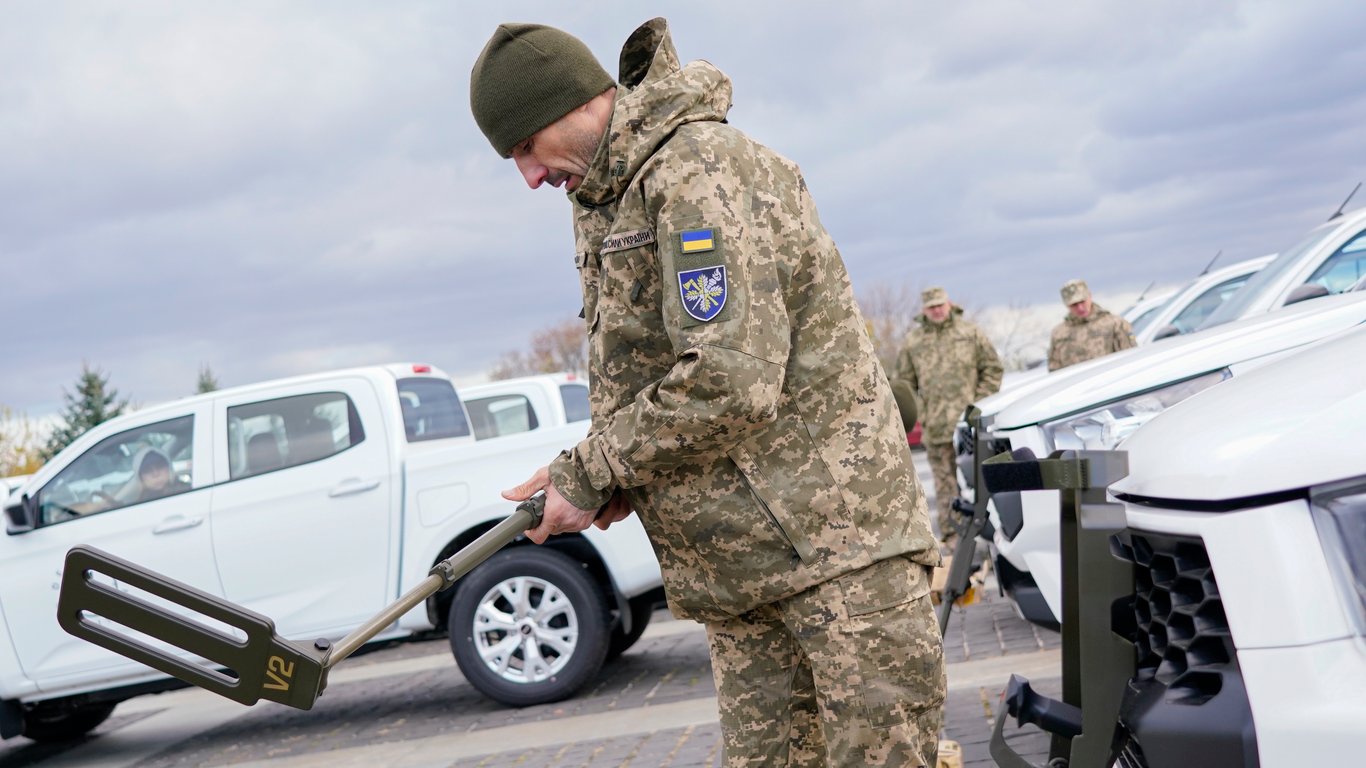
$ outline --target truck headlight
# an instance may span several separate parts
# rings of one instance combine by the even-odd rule
[[[1226,368],[1176,382],[1161,388],[1123,398],[1084,412],[1067,416],[1041,425],[1050,451],[1066,449],[1112,450],[1120,442],[1150,420],[1173,405],[1230,377],[1230,371]]]
[[[1315,525],[1329,566],[1334,575],[1340,597],[1349,616],[1360,636],[1366,636],[1366,477],[1324,487],[1311,491],[1311,503]]]

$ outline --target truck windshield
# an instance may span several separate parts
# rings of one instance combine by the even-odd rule
[[[1271,290],[1285,274],[1301,266],[1304,256],[1314,250],[1338,229],[1338,225],[1329,223],[1321,225],[1313,230],[1299,243],[1282,253],[1260,270],[1240,289],[1205,319],[1197,330],[1203,330],[1242,318],[1246,312],[1266,291]]]
[[[413,442],[467,436],[471,434],[465,410],[451,382],[440,378],[404,378],[397,381],[398,390],[407,440]]]

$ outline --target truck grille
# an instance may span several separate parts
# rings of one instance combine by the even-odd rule
[[[1200,538],[1131,531],[1113,537],[1115,555],[1134,563],[1133,625],[1124,626],[1136,648],[1136,681],[1154,680],[1167,688],[1167,701],[1195,706],[1207,702],[1221,691],[1224,672],[1236,671],[1236,652],[1208,554]]]

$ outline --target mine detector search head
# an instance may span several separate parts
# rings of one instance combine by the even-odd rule
[[[70,634],[140,662],[187,682],[248,706],[263,699],[305,710],[310,709],[325,687],[329,670],[418,604],[446,588],[525,531],[540,525],[545,497],[541,494],[519,504],[514,513],[458,552],[435,565],[424,580],[337,643],[321,639],[309,645],[276,636],[272,619],[97,549],[80,545],[67,552],[58,605],[58,623]],[[143,593],[182,608],[175,612],[147,599]],[[186,659],[165,649],[166,644],[195,655],[197,659]],[[137,593],[108,584],[109,580],[132,589]],[[185,609],[200,616],[188,616]]]

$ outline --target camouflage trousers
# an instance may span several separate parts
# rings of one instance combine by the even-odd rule
[[[937,519],[941,540],[947,540],[951,532],[955,530],[954,524],[956,519],[952,511],[952,502],[959,494],[956,469],[956,455],[952,442],[932,443],[926,442],[925,447],[927,456],[932,472],[935,496]]]
[[[707,625],[718,697],[726,768],[849,766],[935,766],[943,700],[946,694],[942,641],[928,598],[929,568],[897,556],[732,619]]]

